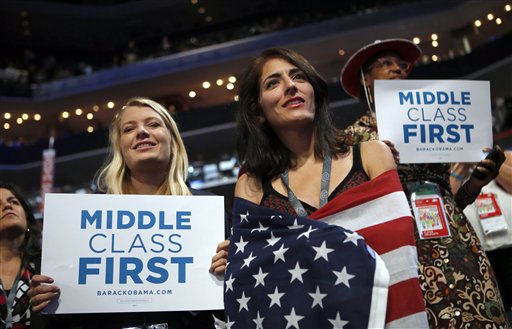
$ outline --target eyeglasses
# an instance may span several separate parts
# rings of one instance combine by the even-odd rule
[[[401,69],[405,71],[408,71],[411,67],[411,63],[403,60],[398,59],[394,57],[384,57],[382,58],[377,58],[377,59],[373,64],[369,66],[369,69],[378,68],[384,68],[389,69],[394,66],[396,66]]]

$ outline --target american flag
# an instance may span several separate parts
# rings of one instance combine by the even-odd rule
[[[292,216],[262,207],[243,199],[235,198],[233,212],[233,227],[224,287],[224,300],[226,315],[225,328],[307,328],[317,329],[328,328],[384,328],[389,280],[389,274],[381,259],[365,242],[359,234],[341,227],[301,217]]]
[[[347,190],[337,196],[320,209],[309,216],[328,224],[338,225],[357,232],[363,236],[365,240],[382,258],[390,274],[390,278],[387,309],[386,314],[386,328],[428,328],[428,324],[423,296],[418,277],[418,262],[414,232],[414,221],[396,170],[390,170],[369,181]]]

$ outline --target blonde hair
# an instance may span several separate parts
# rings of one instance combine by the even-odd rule
[[[127,183],[130,173],[122,156],[120,144],[120,138],[121,130],[120,125],[122,114],[127,107],[138,106],[148,107],[155,111],[163,120],[171,136],[171,153],[170,164],[168,170],[168,174],[165,181],[159,189],[157,194],[164,195],[192,195],[185,182],[188,175],[188,160],[187,153],[175,122],[167,110],[160,104],[150,99],[141,97],[136,97],[129,100],[119,111],[115,116],[110,126],[109,135],[109,155],[101,169],[97,172],[95,180],[99,190],[103,191],[110,194],[125,194],[129,193]]]

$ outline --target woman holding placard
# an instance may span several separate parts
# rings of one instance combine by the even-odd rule
[[[97,184],[101,191],[111,194],[179,195],[208,194],[190,189],[186,183],[188,164],[187,154],[176,124],[167,110],[160,104],[150,99],[137,97],[128,101],[115,116],[111,124],[109,137],[110,143],[110,156],[103,168],[98,171]],[[132,313],[117,314],[97,314],[80,317],[80,325],[84,328],[125,328],[139,326],[146,328],[186,328],[192,327],[213,328],[214,322],[210,312],[172,312]],[[32,279],[30,292],[32,309],[36,312],[41,311],[60,294],[59,288],[53,284],[53,278],[39,274]]]
[[[31,312],[29,305],[29,297],[27,293],[30,281],[34,274],[39,272],[40,268],[41,246],[41,231],[34,217],[32,210],[27,202],[13,186],[0,182],[0,311],[0,328],[16,328],[20,329],[32,327],[30,322],[34,323],[34,316]]]
[[[508,327],[502,302],[493,271],[474,231],[461,210],[476,199],[482,187],[495,178],[504,159],[502,150],[496,147],[496,158],[482,160],[473,170],[474,174],[467,180],[454,197],[450,189],[450,164],[438,164],[400,165],[398,169],[403,187],[410,199],[411,206],[417,222],[416,235],[420,272],[420,279],[431,328],[479,328],[487,326],[502,328]],[[420,48],[408,40],[400,39],[390,39],[374,42],[359,49],[347,62],[341,72],[341,84],[346,92],[368,106],[368,113],[345,130],[351,135],[350,142],[355,143],[378,138],[375,113],[373,89],[375,80],[407,79],[413,65],[421,54]],[[398,153],[394,151],[395,159],[399,161]],[[452,178],[457,178],[457,173],[451,173]],[[386,142],[393,149],[392,143]]]

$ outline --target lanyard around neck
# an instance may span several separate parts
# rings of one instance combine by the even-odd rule
[[[331,172],[332,156],[328,155],[324,157],[322,169],[321,184],[320,196],[319,207],[320,208],[326,204],[328,200],[329,193],[330,173]],[[308,215],[302,204],[298,199],[289,186],[288,169],[281,176],[282,180],[284,184],[287,189],[288,195],[288,199],[291,204],[298,215],[304,217]]]
[[[14,306],[14,302],[18,286],[18,282],[20,278],[21,274],[21,270],[17,275],[10,290],[6,300],[7,316],[5,321],[6,327],[4,328],[9,329],[13,328],[14,323],[13,316]],[[5,294],[5,290],[2,283],[0,278],[0,285],[2,286],[2,290],[3,294]]]

